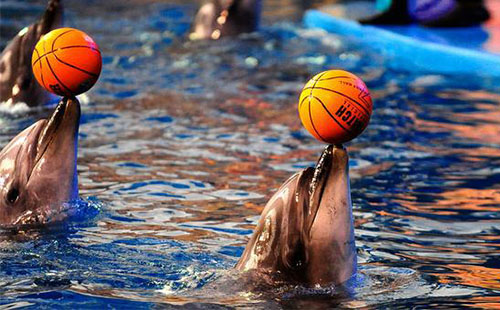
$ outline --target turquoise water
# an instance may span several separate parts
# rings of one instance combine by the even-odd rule
[[[292,2],[266,1],[263,29],[257,34],[211,42],[185,42],[184,37],[196,8],[196,3],[151,1],[66,1],[66,25],[82,29],[92,35],[104,54],[104,68],[98,84],[83,98],[78,165],[81,200],[73,205],[77,210],[68,221],[41,229],[0,232],[0,308],[85,308],[246,309],[411,308],[500,307],[500,123],[500,81],[484,73],[477,76],[449,76],[386,69],[391,60],[360,49],[357,41],[303,28],[298,22],[301,8]],[[374,99],[374,113],[367,131],[347,146],[351,159],[351,185],[360,272],[352,285],[354,293],[350,297],[333,288],[278,287],[252,290],[252,278],[241,278],[232,269],[241,254],[267,199],[292,173],[315,162],[323,147],[302,129],[295,106],[302,85],[316,72],[339,67],[356,73],[366,81]],[[43,1],[2,1],[2,44],[43,10]],[[0,113],[0,142],[2,146],[23,128],[51,112],[50,107],[12,113],[4,110]]]

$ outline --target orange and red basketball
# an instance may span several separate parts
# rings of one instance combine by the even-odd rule
[[[326,143],[339,144],[350,141],[359,135],[368,125],[372,112],[372,102],[370,94],[364,82],[355,75],[349,72],[341,70],[330,70],[318,74],[308,81],[304,87],[300,96],[299,107],[299,115],[303,125],[315,138]]]
[[[79,30],[71,28],[58,28],[44,35],[36,45],[32,58],[32,64],[33,72],[38,82],[47,90],[58,95],[65,96],[74,96],[82,93],[90,89],[96,82],[100,74],[102,65],[101,55],[98,46],[90,36]]]

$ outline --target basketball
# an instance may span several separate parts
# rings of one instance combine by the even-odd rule
[[[58,28],[44,35],[36,45],[32,57],[32,66],[35,77],[40,84],[48,91],[61,96],[75,96],[89,90],[96,82],[100,74],[102,65],[101,55],[98,46],[90,36],[79,30],[71,28]]]
[[[318,74],[308,81],[304,87],[300,96],[298,109],[301,121],[305,128],[317,139],[323,142],[331,144],[339,144],[350,141],[360,135],[368,125],[372,112],[372,101],[368,90],[364,82],[354,74],[343,70],[330,70]]]

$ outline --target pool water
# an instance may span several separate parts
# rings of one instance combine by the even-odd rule
[[[88,1],[66,0],[66,25],[84,30],[99,43],[105,64],[98,84],[82,100],[78,169],[81,201],[74,202],[72,215],[67,221],[42,228],[0,232],[0,308],[63,308],[259,309],[410,308],[458,308],[467,306],[492,309],[500,307],[500,80],[483,72],[475,76],[448,76],[435,73],[399,71],[388,66],[391,60],[359,49],[359,42],[300,26],[301,6],[290,0],[266,0],[261,32],[212,42],[188,42],[184,39],[198,3],[183,1]],[[338,67],[354,72],[365,80],[374,98],[374,112],[368,129],[348,146],[359,270],[347,294],[336,288],[310,288],[295,286],[252,288],[252,277],[244,278],[232,271],[269,196],[293,173],[316,162],[323,147],[301,127],[296,108],[301,87],[316,72]],[[2,1],[1,45],[43,11],[45,1]],[[8,110],[5,106],[0,107],[0,146],[4,146],[18,131],[51,112],[50,108]]]

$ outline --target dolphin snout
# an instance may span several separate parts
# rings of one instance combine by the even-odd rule
[[[77,141],[75,135],[77,135],[78,131],[80,115],[80,105],[76,99],[68,98],[64,98],[59,104],[54,112],[48,120],[38,142],[37,151],[37,157],[36,161],[38,162],[43,155],[51,148],[57,148],[61,145],[68,144],[73,144]]]
[[[332,160],[334,163],[338,163],[338,165],[343,165],[348,163],[348,154],[346,149],[343,145],[339,144],[341,145],[330,145],[326,148],[330,149],[330,151],[332,155]]]
[[[58,25],[62,24],[63,13],[63,9],[62,4],[60,0],[51,0],[49,3],[47,8],[40,21],[38,30],[39,30],[41,34],[44,34],[55,28]]]

